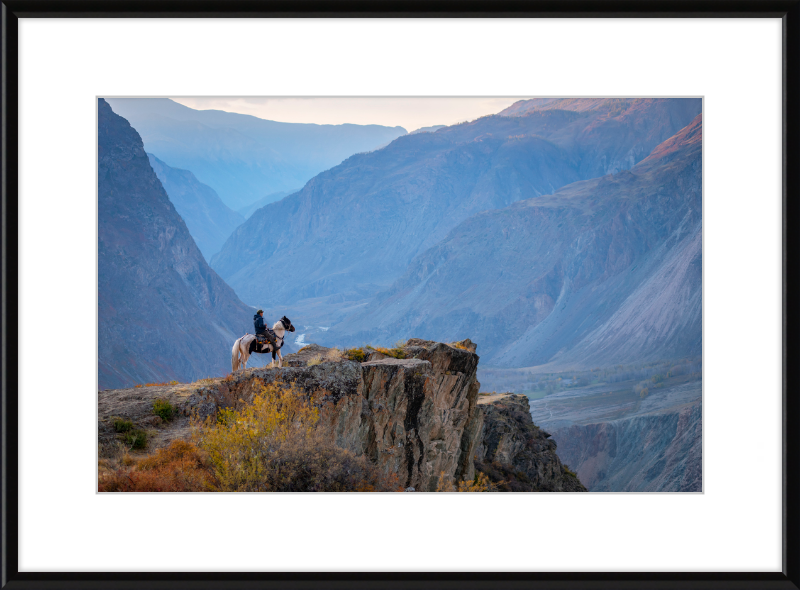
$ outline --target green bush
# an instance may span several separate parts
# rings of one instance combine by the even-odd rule
[[[135,429],[128,431],[125,435],[125,442],[129,445],[134,449],[142,449],[146,447],[147,441],[147,433],[142,430]]]
[[[153,403],[153,414],[154,414],[160,417],[165,421],[171,421],[175,413],[175,407],[168,401],[164,399],[156,399]]]
[[[129,431],[133,429],[133,424],[131,421],[120,418],[116,418],[118,419],[114,419],[113,424],[115,431],[120,433]]]

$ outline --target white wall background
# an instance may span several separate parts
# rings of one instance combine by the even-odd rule
[[[559,571],[780,570],[780,497],[781,25],[779,19],[593,20],[135,20],[25,19],[20,22],[20,558],[22,571],[119,570],[436,570]],[[105,95],[550,96],[704,96],[704,349],[704,494],[552,494],[96,495],[96,97]],[[46,311],[75,342],[67,351],[45,358],[35,351]],[[163,525],[162,515],[176,515]]]

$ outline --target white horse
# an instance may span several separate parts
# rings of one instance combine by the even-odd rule
[[[278,367],[282,367],[282,355],[280,350],[283,346],[286,332],[293,332],[296,330],[289,319],[284,316],[274,324],[272,329],[276,336],[276,343],[277,347],[274,351],[272,346],[268,341],[259,343],[254,334],[248,334],[236,340],[232,348],[232,371],[236,371],[241,368],[245,369],[250,355],[254,352],[263,354],[272,352],[272,361],[268,367],[274,367],[277,353],[278,363]]]

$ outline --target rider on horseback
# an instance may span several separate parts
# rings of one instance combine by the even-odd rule
[[[259,309],[253,319],[256,335],[259,340],[266,338],[272,346],[272,350],[277,350],[277,344],[275,339],[275,335],[266,325],[263,318],[263,310]]]

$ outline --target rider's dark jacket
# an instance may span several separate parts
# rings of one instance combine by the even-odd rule
[[[267,327],[265,324],[263,317],[258,314],[255,314],[253,319],[254,321],[254,325],[256,334],[267,334]]]

